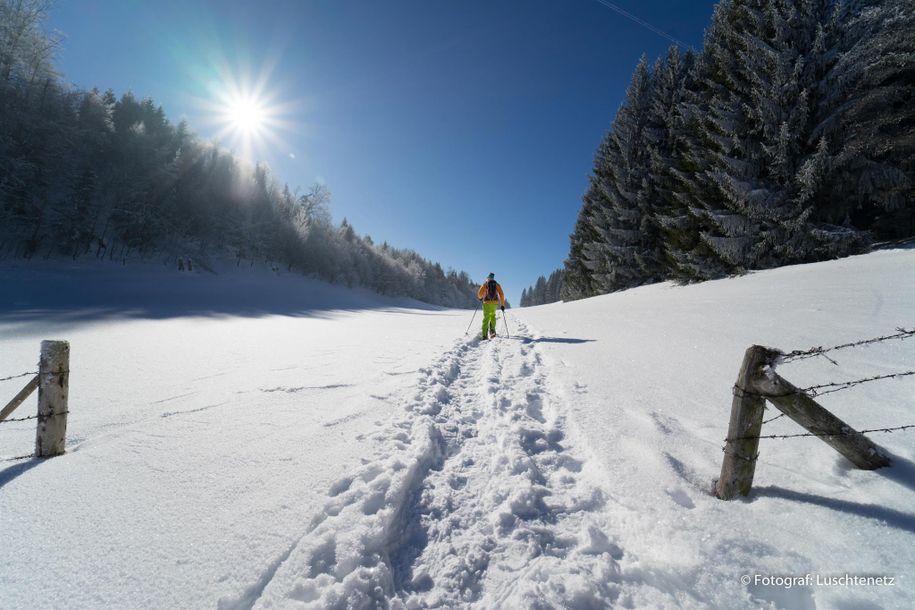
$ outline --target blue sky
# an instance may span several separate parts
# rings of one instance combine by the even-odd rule
[[[333,194],[331,210],[336,222],[346,217],[360,233],[419,253],[480,280],[493,270],[516,305],[522,289],[562,264],[596,147],[615,115],[640,55],[654,61],[671,42],[595,0],[442,1],[438,0],[399,0],[388,2],[341,0],[180,1],[74,0],[57,3],[48,25],[67,36],[57,63],[65,79],[81,87],[96,87],[154,98],[174,122],[186,117],[193,131],[209,139],[221,132],[210,106],[227,82],[260,83],[265,105],[279,109],[269,138],[253,150],[256,159],[268,162],[278,180],[303,189],[323,180]],[[715,3],[709,0],[616,0],[614,4],[690,46],[699,47]],[[232,138],[223,137],[225,147],[239,146]]]

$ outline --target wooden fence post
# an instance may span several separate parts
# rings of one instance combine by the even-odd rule
[[[829,445],[860,469],[871,470],[890,465],[890,461],[880,450],[878,446],[820,405],[808,395],[772,371],[769,375],[759,375],[751,381],[753,391],[763,395],[783,413]]]
[[[721,474],[716,484],[716,496],[724,500],[731,500],[739,494],[747,496],[751,489],[755,470],[766,399],[786,415],[833,448],[859,468],[871,470],[890,465],[890,461],[875,444],[817,403],[813,398],[775,373],[774,366],[782,353],[773,349],[754,345],[747,349],[734,390],[734,394]]]
[[[761,430],[766,399],[755,394],[752,388],[752,379],[767,361],[767,349],[756,345],[747,349],[735,386],[727,438],[736,440],[727,440],[725,447],[725,455],[722,465],[721,473],[716,485],[716,495],[723,500],[733,499],[737,494],[748,495],[754,478],[759,441],[758,437]]]
[[[51,457],[64,453],[68,406],[68,390],[70,345],[65,341],[43,340],[41,346],[39,369],[38,421],[37,427],[35,457]]]

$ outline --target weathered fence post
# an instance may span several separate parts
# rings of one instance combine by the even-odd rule
[[[820,405],[801,390],[772,371],[769,375],[759,375],[753,382],[753,391],[762,394],[783,413],[829,445],[860,469],[871,470],[890,465],[890,461],[880,450],[878,446]]]
[[[64,453],[68,406],[68,390],[70,345],[65,341],[43,340],[41,346],[39,369],[38,421],[37,427],[35,457],[51,457]]]
[[[734,389],[728,433],[721,473],[716,485],[716,495],[723,500],[733,499],[737,494],[748,495],[754,478],[759,441],[758,437],[761,430],[766,400],[752,389],[752,379],[766,363],[768,350],[760,346],[751,346],[746,352]]]
[[[775,373],[775,366],[782,352],[769,348],[754,345],[747,349],[734,390],[734,394],[721,474],[716,485],[716,495],[723,500],[729,500],[739,495],[748,495],[751,489],[756,465],[764,409],[766,399],[786,415],[809,431],[810,435],[820,438],[859,468],[871,470],[890,465],[890,461],[875,444],[817,403],[813,398]]]

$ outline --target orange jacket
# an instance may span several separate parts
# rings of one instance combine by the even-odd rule
[[[500,305],[504,306],[505,302],[504,294],[501,286],[497,281],[496,286],[496,290],[498,298]],[[483,300],[486,293],[486,287],[489,280],[488,280],[479,287],[477,298]],[[484,300],[484,303],[492,303],[497,302],[496,300]]]

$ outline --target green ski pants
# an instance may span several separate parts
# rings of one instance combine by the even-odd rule
[[[488,338],[490,328],[494,333],[496,330],[496,312],[499,306],[498,302],[483,302],[483,312],[482,335],[484,338]]]

